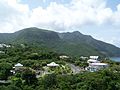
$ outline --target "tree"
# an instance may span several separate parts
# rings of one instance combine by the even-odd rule
[[[12,69],[12,65],[8,63],[0,63],[0,79],[7,80],[8,76],[12,75],[11,74],[10,70]]]
[[[22,79],[24,79],[26,84],[31,85],[32,84],[36,84],[37,80],[36,76],[35,71],[30,68],[24,68],[23,72],[22,73]]]
[[[14,76],[12,77],[11,78],[12,84],[20,88],[22,88],[22,79],[20,78],[16,78],[18,77]]]
[[[44,82],[43,80],[44,84],[44,87],[45,89],[53,87],[55,84],[56,86],[57,81],[56,76],[56,74],[52,73],[54,74],[49,74],[44,77]]]
[[[22,90],[18,87],[13,85],[10,85],[6,86],[0,86],[0,90]]]

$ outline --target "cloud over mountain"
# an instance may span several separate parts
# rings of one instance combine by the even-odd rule
[[[29,5],[27,4],[21,3],[22,0],[0,0],[0,28],[1,26],[0,32],[13,32],[17,30],[19,30],[26,27],[33,27],[33,26],[41,28],[52,29],[58,31],[65,31],[69,30],[70,31],[76,29],[78,29],[87,25],[100,26],[98,27],[103,26],[101,27],[108,25],[113,26],[111,27],[115,28],[120,26],[120,4],[117,5],[116,8],[118,10],[114,11],[109,7],[107,5],[107,0],[72,0],[68,3],[63,4],[61,3],[53,2],[52,0],[49,5],[45,7],[40,6],[31,9]],[[46,0],[44,0],[44,3],[48,1]]]

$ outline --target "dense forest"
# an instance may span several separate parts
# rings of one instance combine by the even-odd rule
[[[71,63],[75,65],[83,68],[87,66],[86,60],[81,59],[79,55],[79,57],[73,57],[69,56],[69,58],[63,59],[62,60],[59,56],[64,54],[62,53],[57,53],[42,47],[42,48],[35,46],[24,44],[19,44],[15,45],[10,45],[10,47],[8,47],[4,46],[0,48],[0,90],[120,90],[120,63],[111,61],[112,60],[101,58],[102,61],[100,62],[105,62],[109,64],[109,67],[98,71],[97,72],[81,71],[80,73],[74,74],[71,69],[67,64],[67,63]],[[16,74],[11,73],[11,71],[16,63],[20,63],[24,65],[24,67],[20,70],[15,73]],[[59,64],[61,66],[54,68],[46,68],[46,65],[51,62],[53,62],[53,61]],[[43,74],[38,77],[38,76],[36,73],[36,71],[43,71],[46,69],[51,73],[49,74]]]

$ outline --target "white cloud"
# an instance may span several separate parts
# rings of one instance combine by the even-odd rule
[[[29,14],[29,9],[28,5],[19,4],[17,1],[18,0],[0,0],[0,23],[1,23],[0,25],[1,29],[0,27],[0,32],[14,32],[16,30],[24,28],[25,26],[29,26],[28,20],[29,20],[28,16]]]
[[[30,26],[36,26],[42,28],[46,28],[58,30],[67,30],[73,28],[78,28],[82,26],[90,24],[97,25],[103,25],[107,23],[111,23],[109,24],[114,25],[120,24],[119,15],[120,17],[120,5],[117,6],[117,11],[115,12],[113,12],[110,8],[106,7],[106,0],[73,0],[68,4],[60,4],[55,2],[51,2],[50,5],[45,8],[39,7],[35,8],[31,10],[29,9],[28,5],[20,3],[20,0],[1,0],[0,3],[0,23],[7,25],[6,28],[2,27],[0,32],[9,32],[7,31],[12,32],[15,30]],[[8,25],[8,28],[9,29],[5,30],[7,27]],[[10,28],[11,26],[11,30]]]
[[[117,11],[113,13],[112,20],[113,24],[116,26],[120,26],[120,4],[118,4],[117,7]]]
[[[119,3],[116,7],[117,9],[118,10],[114,11],[110,8],[106,6],[107,0],[71,0],[71,2],[67,4],[63,4],[54,2],[51,2],[50,5],[45,8],[43,8],[40,6],[31,10],[30,11],[30,7],[26,4],[24,4],[20,3],[20,0],[0,0],[0,32],[13,32],[20,29],[27,27],[37,26],[37,27],[41,28],[52,29],[58,31],[62,31],[76,29],[78,30],[81,27],[83,27],[87,25],[91,25],[100,27],[101,26],[105,26],[109,24],[111,26],[115,28],[120,26],[120,5]],[[118,40],[113,38],[110,40],[114,40],[110,42],[117,44],[115,43],[119,41]],[[42,0],[46,2],[48,1],[46,0]]]
[[[104,24],[109,23],[111,21],[111,17],[115,16],[114,15],[113,11],[109,8],[106,7],[106,1],[104,0],[74,0],[69,4],[65,4],[67,5],[60,4],[53,2],[51,2],[51,3],[48,7],[44,9],[41,7],[40,7],[33,9],[33,11],[31,15],[30,20],[34,22],[32,23],[36,26],[40,27],[44,27],[59,30],[59,29],[64,30],[65,30],[69,29],[83,26],[87,24],[101,25]]]

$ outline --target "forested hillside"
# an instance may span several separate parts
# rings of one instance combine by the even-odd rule
[[[19,44],[24,43],[31,45],[35,45],[41,47],[45,47],[54,51],[59,52],[57,53],[62,53],[74,56],[74,55],[77,56],[85,55],[86,56],[93,55],[110,56],[120,56],[120,48],[117,47],[113,45],[100,41],[97,40],[88,35],[84,35],[77,31],[70,33],[60,33],[54,32],[49,30],[39,29],[35,27],[31,27],[33,28],[28,28],[18,31],[14,33],[6,33],[0,34],[0,42],[2,43],[15,44]]]
[[[81,73],[75,74],[73,73],[67,63],[72,63],[79,66],[80,67],[84,67],[88,66],[87,61],[85,60],[80,59],[80,57],[70,57],[67,59],[61,59],[59,58],[60,54],[50,51],[48,53],[48,50],[41,48],[32,46],[32,47],[28,45],[19,44],[17,45],[11,45],[11,47],[4,47],[0,48],[0,50],[4,52],[5,53],[0,53],[0,90],[120,90],[120,67],[120,63],[109,61],[111,60],[103,60],[103,62],[105,62],[109,64],[109,67],[96,72],[82,71],[79,72]],[[15,68],[13,68],[16,63],[20,62],[23,66],[20,70],[18,70],[14,73],[10,72]],[[59,64],[59,67],[46,67],[47,64],[54,61]],[[50,74],[43,74],[39,76],[39,73],[36,72],[41,71],[46,71],[46,69],[50,72],[52,73]]]

